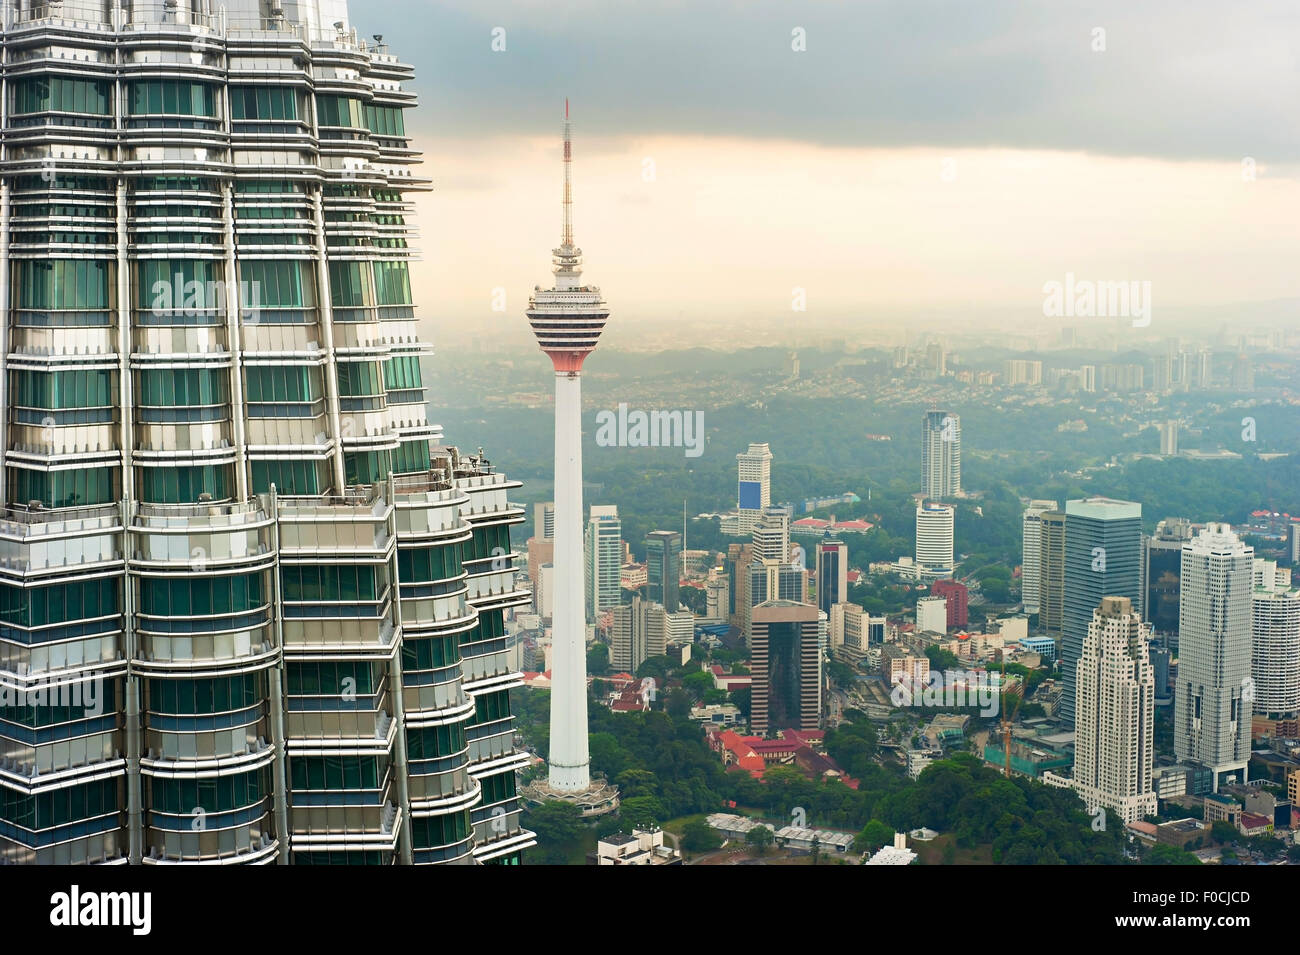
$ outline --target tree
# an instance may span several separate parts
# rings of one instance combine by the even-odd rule
[[[755,850],[756,854],[761,856],[774,842],[773,832],[764,825],[757,825],[746,833],[745,841],[748,846]]]
[[[559,801],[549,801],[527,811],[524,818],[524,825],[536,833],[540,858],[536,860],[544,864],[564,864],[580,841],[584,828],[581,811],[577,806]]]
[[[1214,822],[1211,827],[1211,834],[1214,840],[1220,844],[1228,844],[1235,843],[1239,837],[1239,832],[1232,824],[1222,820]]]
[[[662,802],[654,796],[646,795],[621,799],[619,814],[625,826],[644,829],[658,825],[668,815]]]
[[[1173,846],[1162,844],[1157,844],[1149,849],[1142,860],[1143,865],[1201,865],[1200,860],[1190,852]]]
[[[872,852],[892,843],[894,832],[893,828],[878,819],[872,819],[855,838],[853,845],[854,851],[859,853]]]
[[[682,680],[682,685],[684,689],[697,699],[702,697],[715,688],[712,673],[697,671],[686,675]]]
[[[689,852],[706,852],[714,850],[720,847],[722,843],[721,835],[706,822],[702,820],[693,820],[685,825],[683,830],[682,843],[683,849]]]
[[[609,649],[604,643],[597,643],[587,654],[586,658],[588,674],[599,675],[609,672]]]

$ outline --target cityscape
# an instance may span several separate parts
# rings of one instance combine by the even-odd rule
[[[857,103],[793,105],[765,84],[659,105],[632,80],[684,12],[578,6],[549,24],[529,5],[308,0],[3,0],[0,4],[0,421],[0,864],[146,873],[154,866],[694,866],[1123,867],[1106,921],[1149,906],[1176,927],[1251,926],[1241,910],[1171,916],[1162,892],[1237,889],[1243,871],[1300,865],[1300,290],[1295,271],[1300,142],[1260,103],[1227,128],[1260,144],[1205,143],[1161,102],[1193,85],[1180,58],[1134,95],[1167,133],[1079,139],[1029,102],[989,106],[987,135],[900,83],[907,124],[876,103],[860,105],[878,140],[840,122]],[[977,27],[1011,52],[980,52],[959,102],[992,104],[1002,66],[1093,123],[1087,85],[1112,96],[1155,75],[1125,50],[1153,14],[1100,3],[1097,21],[1043,11],[1020,19]],[[718,58],[771,57],[799,93],[842,76],[817,47],[840,15],[847,31],[907,20],[893,0],[851,11],[813,0],[784,13],[762,3],[727,42],[743,48],[770,29],[770,48]],[[108,925],[105,902],[60,875],[42,889],[50,925]],[[1219,39],[1225,62],[1282,70],[1258,23]],[[926,1],[914,47],[921,63],[966,49]],[[1027,38],[1075,45],[1065,76],[1017,56]],[[762,107],[770,118],[795,117],[781,134],[749,127]],[[846,231],[835,189],[871,234]],[[556,75],[520,86],[537,62],[556,64]]]

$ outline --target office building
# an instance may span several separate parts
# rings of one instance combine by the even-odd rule
[[[783,729],[814,730],[818,728],[821,698],[818,635],[818,609],[812,606],[785,600],[770,600],[754,607],[751,640],[751,668],[752,672],[751,727],[754,733],[763,735]]]
[[[1250,698],[1253,572],[1253,549],[1242,542],[1227,524],[1210,524],[1182,548],[1178,673],[1175,694],[1174,748],[1179,761],[1197,763],[1213,772],[1212,788],[1215,793],[1224,782],[1246,782],[1250,750],[1252,707]]]
[[[1056,501],[1032,500],[1023,512],[1022,525],[1022,568],[1021,581],[1023,610],[1028,614],[1036,614],[1040,612],[1040,583],[1041,563],[1040,558],[1042,539],[1041,516],[1044,512],[1057,509]]]
[[[1182,556],[1182,548],[1200,526],[1182,518],[1166,518],[1158,523],[1153,535],[1142,537],[1142,572],[1140,613],[1143,619],[1152,626],[1154,641],[1175,650],[1178,646],[1179,597]]]
[[[1074,669],[1095,610],[1103,597],[1128,597],[1135,605],[1140,604],[1141,504],[1095,497],[1066,502],[1063,622],[1061,662],[1063,677],[1062,716],[1068,724],[1075,719],[1075,690]]]
[[[923,574],[946,576],[952,572],[954,564],[954,520],[955,512],[952,506],[923,501],[916,509],[916,534],[915,559]]]
[[[650,657],[664,655],[667,642],[668,626],[667,614],[663,606],[655,602],[643,600],[638,595],[629,603],[621,604],[613,608],[610,633],[610,663],[613,670],[635,674],[638,668]]]
[[[763,511],[771,505],[770,488],[772,454],[768,444],[751,443],[747,451],[737,454],[738,488],[737,493],[738,522],[737,533],[743,536],[750,535]]]
[[[1165,456],[1174,456],[1178,454],[1178,446],[1179,424],[1176,420],[1170,420],[1163,423],[1159,428],[1160,440],[1160,455]]]
[[[1150,629],[1133,609],[1130,598],[1105,597],[1094,612],[1077,662],[1075,744],[1072,784],[1090,811],[1102,807],[1115,811],[1126,824],[1157,813],[1157,798],[1152,786],[1154,751],[1154,676],[1148,656]]]
[[[1065,528],[1066,516],[1064,511],[1052,510],[1039,514],[1040,540],[1038,555],[1039,567],[1038,582],[1039,604],[1040,608],[1038,626],[1043,633],[1061,637],[1064,627],[1065,565]]]
[[[1035,386],[1042,384],[1042,374],[1043,370],[1041,360],[1010,359],[1003,362],[1003,375],[1004,383],[1009,386]]]
[[[584,548],[587,620],[592,620],[603,612],[612,608],[620,602],[623,555],[624,550],[617,507],[613,505],[592,505],[590,512]]]
[[[947,628],[947,601],[941,596],[928,596],[921,598],[917,601],[915,613],[917,631],[944,634]]]
[[[763,510],[753,528],[753,555],[755,560],[773,560],[783,562],[793,559],[790,538],[790,515],[785,509],[768,507]],[[802,545],[798,551],[802,554]]]
[[[925,498],[937,500],[959,496],[962,490],[961,477],[961,427],[960,416],[947,411],[933,410],[923,414],[922,429],[921,470],[921,492]]]
[[[554,526],[555,510],[554,502],[539,502],[534,504],[533,533],[534,537],[543,540],[552,540],[554,536]]]
[[[273,20],[259,2],[4,4],[4,153],[0,163],[0,420],[8,430],[1,445],[0,683],[8,692],[68,694],[57,715],[24,695],[3,714],[0,859],[10,863],[350,864],[516,862],[533,837],[519,825],[509,691],[521,683],[505,657],[503,616],[530,600],[516,585],[509,530],[525,516],[506,497],[516,487],[483,456],[447,447],[427,414],[411,285],[411,192],[428,189],[404,129],[413,69],[355,34],[344,2],[285,5]]]
[[[966,585],[954,579],[940,579],[931,584],[930,593],[934,596],[944,598],[946,602],[947,628],[965,628],[969,623],[969,592]]]
[[[647,595],[650,601],[661,603],[669,613],[676,613],[679,608],[679,591],[682,539],[679,531],[655,531],[648,534],[645,541],[647,557]]]
[[[828,614],[831,606],[848,601],[848,583],[847,574],[848,552],[846,543],[833,540],[823,540],[815,545],[816,557],[817,607]]]

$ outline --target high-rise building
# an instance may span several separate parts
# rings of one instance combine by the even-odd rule
[[[555,375],[554,512],[556,587],[552,636],[552,676],[548,778],[539,797],[559,797],[583,802],[588,813],[616,805],[616,796],[595,795],[608,791],[592,784],[589,758],[583,572],[582,516],[581,367],[595,348],[610,313],[599,288],[582,281],[582,252],[574,243],[572,208],[572,162],[571,131],[566,100],[563,155],[562,237],[560,245],[552,250],[554,285],[547,291],[536,285],[526,313],[541,350],[551,359]],[[597,610],[610,580],[603,557],[592,579],[599,589],[595,603]],[[616,546],[616,556],[609,562],[615,603],[618,594],[621,548]],[[604,554],[603,547],[591,549],[594,554]]]
[[[536,538],[543,540],[549,540],[554,538],[554,502],[538,502],[533,505],[534,511],[533,533]]]
[[[617,507],[613,505],[593,505],[590,510],[584,550],[585,563],[586,605],[588,619],[593,619],[601,613],[614,607],[620,602],[621,586],[621,569],[624,563],[623,544]]]
[[[1194,385],[1202,390],[1207,390],[1212,386],[1213,380],[1212,353],[1208,347],[1201,347],[1195,355],[1192,376]]]
[[[1065,563],[1065,530],[1066,516],[1064,511],[1052,510],[1039,514],[1040,540],[1038,555],[1039,629],[1046,634],[1062,636],[1064,627]]]
[[[768,507],[763,510],[753,529],[753,555],[756,560],[774,560],[784,562],[791,559],[790,523],[790,513],[784,509]]]
[[[731,601],[731,588],[730,575],[725,567],[710,568],[706,582],[706,618],[711,622],[715,623],[728,620],[729,615],[735,611]]]
[[[1136,604],[1140,604],[1141,504],[1095,497],[1066,502],[1063,622],[1061,662],[1063,677],[1062,718],[1068,723],[1075,719],[1075,667],[1095,609],[1105,596],[1126,597]]]
[[[829,614],[831,606],[848,601],[848,581],[847,574],[848,552],[846,543],[835,540],[823,540],[816,544],[816,562],[817,604],[819,609]]]
[[[805,602],[807,578],[806,572],[796,565],[769,559],[755,561],[749,565],[745,578],[745,600],[739,609],[740,625],[748,640],[753,608],[761,603],[772,600]]]
[[[1149,657],[1149,627],[1141,621],[1128,597],[1104,597],[1096,609],[1083,642],[1076,669],[1075,754],[1072,785],[1090,810],[1102,807],[1114,810],[1127,825],[1157,812],[1157,798],[1153,788],[1155,680]]]
[[[1036,614],[1040,612],[1040,558],[1042,539],[1041,516],[1045,511],[1054,510],[1057,506],[1056,501],[1040,500],[1032,500],[1023,513],[1022,524],[1022,566],[1021,581],[1023,609],[1026,614]]]
[[[1080,374],[1080,390],[1089,393],[1095,393],[1097,390],[1097,370],[1095,365],[1084,365],[1079,368]]]
[[[931,595],[944,598],[946,602],[946,626],[950,628],[967,627],[969,620],[969,592],[966,585],[954,579],[942,579],[934,582],[931,586]]]
[[[923,501],[916,509],[916,532],[915,559],[923,573],[930,573],[942,576],[952,572],[954,564],[954,510],[952,506]]]
[[[1180,580],[1183,547],[1199,527],[1184,518],[1167,518],[1159,522],[1153,534],[1142,538],[1141,617],[1153,627],[1153,641],[1177,650],[1178,636]]]
[[[942,377],[947,374],[946,353],[944,346],[938,342],[929,342],[926,347],[926,368],[934,377]]]
[[[411,191],[427,189],[404,129],[413,69],[356,37],[344,3],[286,4],[273,21],[262,3],[69,3],[3,4],[5,158],[0,159],[0,387],[0,493],[7,511],[0,525],[0,682],[11,691],[68,694],[57,713],[19,700],[0,720],[2,861],[13,863],[513,863],[534,839],[519,823],[509,691],[521,683],[504,650],[504,616],[530,599],[516,587],[509,528],[524,516],[506,497],[516,487],[484,457],[441,445],[441,428],[427,419],[410,277]]]
[[[1041,360],[1010,359],[1003,362],[1003,373],[1004,383],[1009,386],[1018,386],[1023,385],[1034,386],[1042,384],[1043,370]]]
[[[770,483],[772,455],[768,444],[751,443],[747,452],[737,454],[738,486],[737,496],[738,518],[738,533],[743,536],[751,534],[764,509],[770,506]]]
[[[936,500],[961,495],[961,429],[960,416],[947,411],[933,410],[924,413],[922,430],[921,491],[925,498]]]
[[[1250,753],[1252,708],[1250,687],[1251,669],[1251,602],[1253,587],[1253,549],[1242,542],[1227,524],[1210,524],[1182,548],[1178,673],[1175,694],[1174,749],[1179,760],[1198,764],[1212,771],[1214,791],[1231,776],[1245,783]]]
[[[1160,455],[1165,456],[1173,456],[1178,454],[1178,446],[1179,424],[1177,420],[1170,420],[1163,423],[1160,427]]]
[[[818,728],[820,708],[820,656],[818,642],[818,610],[815,606],[784,600],[770,600],[753,608],[751,647],[751,667],[753,675],[751,710],[751,727],[760,736],[782,729],[814,730]]]
[[[917,631],[942,634],[947,632],[947,600],[941,596],[928,596],[920,598],[917,602],[915,613]]]
[[[665,653],[668,624],[668,617],[663,606],[656,602],[643,600],[638,595],[629,603],[621,604],[613,609],[610,636],[610,664],[616,670],[634,673],[649,657],[660,656]]]
[[[1251,672],[1254,683],[1253,712],[1272,718],[1294,718],[1300,711],[1300,591],[1290,589],[1291,575],[1286,571],[1278,571],[1274,562],[1255,560],[1256,572],[1251,604],[1252,639]]]
[[[668,613],[676,613],[679,608],[679,592],[682,539],[679,531],[655,531],[648,534],[645,541],[647,554],[647,595],[650,600],[662,604]]]

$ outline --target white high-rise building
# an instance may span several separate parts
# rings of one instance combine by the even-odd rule
[[[925,499],[939,499],[961,495],[961,427],[960,416],[944,410],[933,410],[925,413],[923,417],[921,470],[922,474],[921,489]]]
[[[762,512],[753,530],[753,555],[755,560],[772,560],[784,562],[791,560],[790,517],[787,511],[782,508],[769,508]]]
[[[1106,596],[1094,612],[1076,668],[1075,756],[1072,785],[1091,811],[1101,806],[1114,810],[1126,824],[1157,812],[1157,797],[1152,787],[1155,680],[1148,654],[1150,629],[1133,609],[1130,598]]]
[[[621,604],[613,609],[611,628],[610,661],[612,668],[634,674],[647,658],[664,655],[669,627],[669,616],[661,604],[634,597],[631,603]]]
[[[916,512],[916,535],[915,560],[924,573],[934,574],[951,571],[954,564],[954,507],[930,502],[924,502],[918,505]]]
[[[916,631],[943,634],[947,631],[947,600],[940,596],[929,596],[918,599],[916,606]]]
[[[595,506],[590,509],[584,552],[585,562],[586,604],[588,619],[594,619],[597,615],[618,605],[621,591],[621,571],[623,563],[623,544],[621,536],[621,523],[616,505]]]
[[[1057,506],[1057,501],[1032,500],[1023,513],[1022,524],[1022,600],[1024,612],[1028,614],[1036,614],[1040,612],[1040,587],[1042,532],[1040,516],[1047,511],[1054,511]]]
[[[768,444],[751,443],[747,452],[737,454],[738,486],[737,498],[738,516],[738,534],[743,536],[751,533],[765,509],[770,506],[770,483],[772,455]]]
[[[1254,563],[1255,577],[1251,606],[1252,643],[1251,672],[1254,683],[1253,712],[1276,718],[1290,718],[1300,712],[1300,591],[1290,590],[1290,571],[1276,568],[1276,562],[1256,559]]]
[[[1180,582],[1179,664],[1175,694],[1174,747],[1179,760],[1197,763],[1214,771],[1213,791],[1231,774],[1244,783],[1250,754],[1252,704],[1251,651],[1251,602],[1253,587],[1253,549],[1242,542],[1227,524],[1211,524],[1183,546]]]
[[[1175,420],[1167,420],[1160,428],[1160,455],[1165,456],[1173,456],[1178,454],[1179,423]]]
[[[539,539],[548,540],[554,538],[554,527],[555,507],[554,502],[539,502],[534,504],[534,523],[533,536]]]

